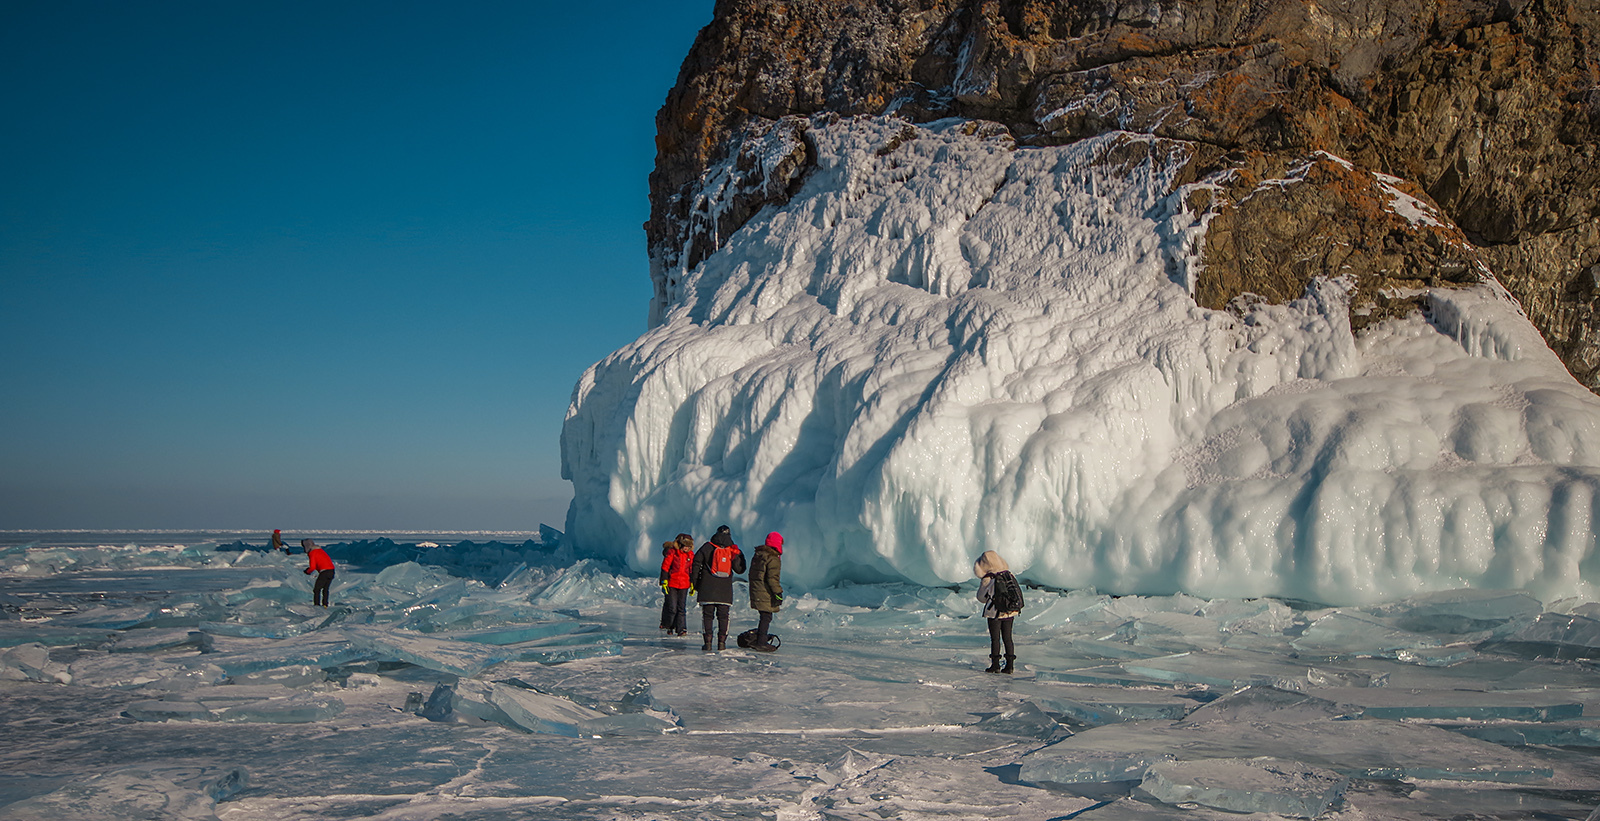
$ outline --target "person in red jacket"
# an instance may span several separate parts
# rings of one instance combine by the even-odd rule
[[[692,589],[690,582],[690,568],[693,561],[694,538],[686,533],[679,533],[675,540],[663,543],[663,561],[659,578],[664,594],[661,628],[669,635],[682,636],[687,633],[686,608],[687,598]]]
[[[328,554],[308,538],[301,541],[308,557],[309,565],[303,573],[309,575],[314,572],[317,574],[312,593],[314,606],[329,607],[329,593],[335,574],[335,566]]]

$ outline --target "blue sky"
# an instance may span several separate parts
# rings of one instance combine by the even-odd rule
[[[449,529],[533,530],[542,522],[562,527],[571,485],[559,478],[559,426],[582,369],[644,332],[650,287],[642,226],[654,153],[654,118],[713,2],[619,2],[600,7],[550,2],[77,2],[0,0],[0,287],[0,529],[116,528]]]

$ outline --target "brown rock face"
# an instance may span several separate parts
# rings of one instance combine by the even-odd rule
[[[654,322],[673,296],[677,273],[699,263],[766,204],[786,201],[814,161],[804,141],[813,114],[894,114],[917,122],[952,116],[1003,123],[1022,146],[1061,144],[1117,129],[1193,144],[1190,179],[1224,180],[1192,206],[1211,215],[1197,302],[1219,308],[1246,294],[1276,302],[1298,297],[1313,277],[1347,275],[1357,280],[1355,325],[1408,308],[1406,290],[1476,280],[1491,271],[1516,297],[1581,382],[1600,385],[1600,0],[1397,0],[1217,2],[1213,0],[723,0],[695,45],[658,119],[658,162],[651,180],[652,216],[647,226],[657,296]]]

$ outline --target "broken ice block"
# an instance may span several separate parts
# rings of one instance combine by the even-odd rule
[[[71,683],[73,678],[68,666],[51,660],[48,648],[41,644],[34,643],[15,646],[0,653],[0,680],[27,680],[44,682]]]
[[[1156,700],[1153,694],[1140,698],[1143,694],[1133,691],[1123,691],[1117,695],[1085,696],[1069,690],[1070,697],[1031,695],[1030,699],[1049,712],[1062,714],[1075,721],[1091,726],[1132,721],[1163,719],[1175,720],[1182,718],[1195,707],[1195,702],[1178,699]],[[1086,688],[1105,693],[1107,688]]]
[[[1416,633],[1461,634],[1484,632],[1509,632],[1536,618],[1544,608],[1539,601],[1525,591],[1462,589],[1423,594],[1390,604],[1369,608],[1372,613],[1392,621],[1396,627]]]
[[[1449,726],[1445,728],[1470,737],[1506,746],[1545,745],[1552,746],[1600,748],[1600,721],[1584,721],[1568,721],[1556,723],[1502,723]]]
[[[464,633],[451,633],[444,637],[456,640],[495,645],[506,645],[539,640],[575,632],[586,627],[583,623],[572,620],[564,620],[539,624],[512,626],[504,626],[496,629],[482,630]]]
[[[1269,757],[1160,762],[1149,767],[1140,785],[1141,790],[1164,803],[1176,805],[1190,803],[1236,812],[1267,812],[1294,818],[1317,818],[1340,798],[1350,783],[1348,779],[1332,771]]]
[[[156,700],[131,703],[124,710],[122,714],[139,721],[149,722],[172,721],[208,721],[212,719],[212,712],[199,702],[185,701],[167,701]]]
[[[1336,611],[1315,620],[1298,638],[1291,641],[1291,646],[1302,652],[1326,655],[1373,656],[1403,650],[1438,647],[1442,643],[1433,637],[1394,628],[1377,619],[1343,611]]]
[[[1544,613],[1531,623],[1507,637],[1505,644],[1529,655],[1566,659],[1591,658],[1600,657],[1600,619],[1579,615]]]
[[[1022,782],[1045,786],[1056,785],[1098,784],[1140,780],[1151,765],[1174,759],[1171,754],[1146,750],[1079,749],[1065,746],[1071,739],[1038,750],[1023,757],[1018,777]]]
[[[502,711],[516,726],[532,732],[577,737],[593,734],[587,726],[590,721],[603,718],[605,714],[582,706],[564,698],[518,687],[497,683],[492,685],[488,702]]]
[[[424,668],[465,678],[475,675],[484,669],[508,660],[516,654],[494,645],[447,640],[369,627],[357,627],[344,631],[354,645],[364,650],[373,657],[402,661]]]
[[[1300,690],[1316,686],[1370,686],[1383,683],[1368,671],[1326,664],[1312,665],[1296,662],[1274,655],[1241,651],[1193,652],[1142,660],[1124,661],[1119,665],[1127,672],[1157,680],[1231,689],[1248,686],[1269,686],[1281,689]]]
[[[373,659],[377,654],[366,647],[358,647],[349,640],[321,634],[273,642],[254,649],[206,655],[206,660],[215,664],[231,675],[240,675],[288,666],[307,665],[319,668],[330,668],[357,661]]]
[[[1377,719],[1556,721],[1581,717],[1584,711],[1583,703],[1573,699],[1573,694],[1555,690],[1511,690],[1477,691],[1456,689],[1448,690],[1422,690],[1387,687],[1383,688],[1318,688],[1307,691],[1311,695],[1360,707],[1364,718]]]
[[[1292,725],[1360,717],[1361,708],[1353,705],[1341,705],[1328,699],[1266,686],[1252,686],[1224,696],[1196,709],[1186,717],[1185,723],[1194,724],[1205,722],[1253,722],[1263,724]]]
[[[216,714],[216,720],[226,722],[292,724],[324,721],[337,715],[345,709],[344,703],[335,696],[299,693],[288,697],[249,702],[226,708]]]
[[[1061,725],[1032,702],[1024,702],[975,723],[974,728],[996,733],[1035,739],[1049,743],[1071,736],[1071,731]]]
[[[0,626],[0,647],[9,647],[25,644],[40,644],[48,646],[93,646],[111,639],[116,635],[114,631],[96,628],[55,627],[48,625],[30,624]]]
[[[418,705],[414,713],[430,721],[440,722],[449,720],[453,714],[453,700],[455,688],[443,683],[438,683],[425,702]],[[408,696],[408,707],[412,701]],[[414,693],[410,695],[421,695]]]
[[[283,667],[243,674],[231,677],[232,684],[238,686],[261,685],[275,685],[287,688],[300,688],[307,687],[327,681],[328,677],[323,669],[310,665],[291,665]]]
[[[191,647],[203,653],[211,650],[214,643],[212,637],[200,631],[183,628],[159,629],[137,630],[122,633],[119,637],[105,648],[112,652],[136,652],[153,653],[187,647]]]

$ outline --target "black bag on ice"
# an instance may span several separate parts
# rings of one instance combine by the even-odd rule
[[[754,647],[757,634],[757,629],[750,629],[739,634],[736,638],[737,647],[748,649]],[[768,633],[767,638],[767,643],[775,648],[781,645],[781,641],[776,634]]]

